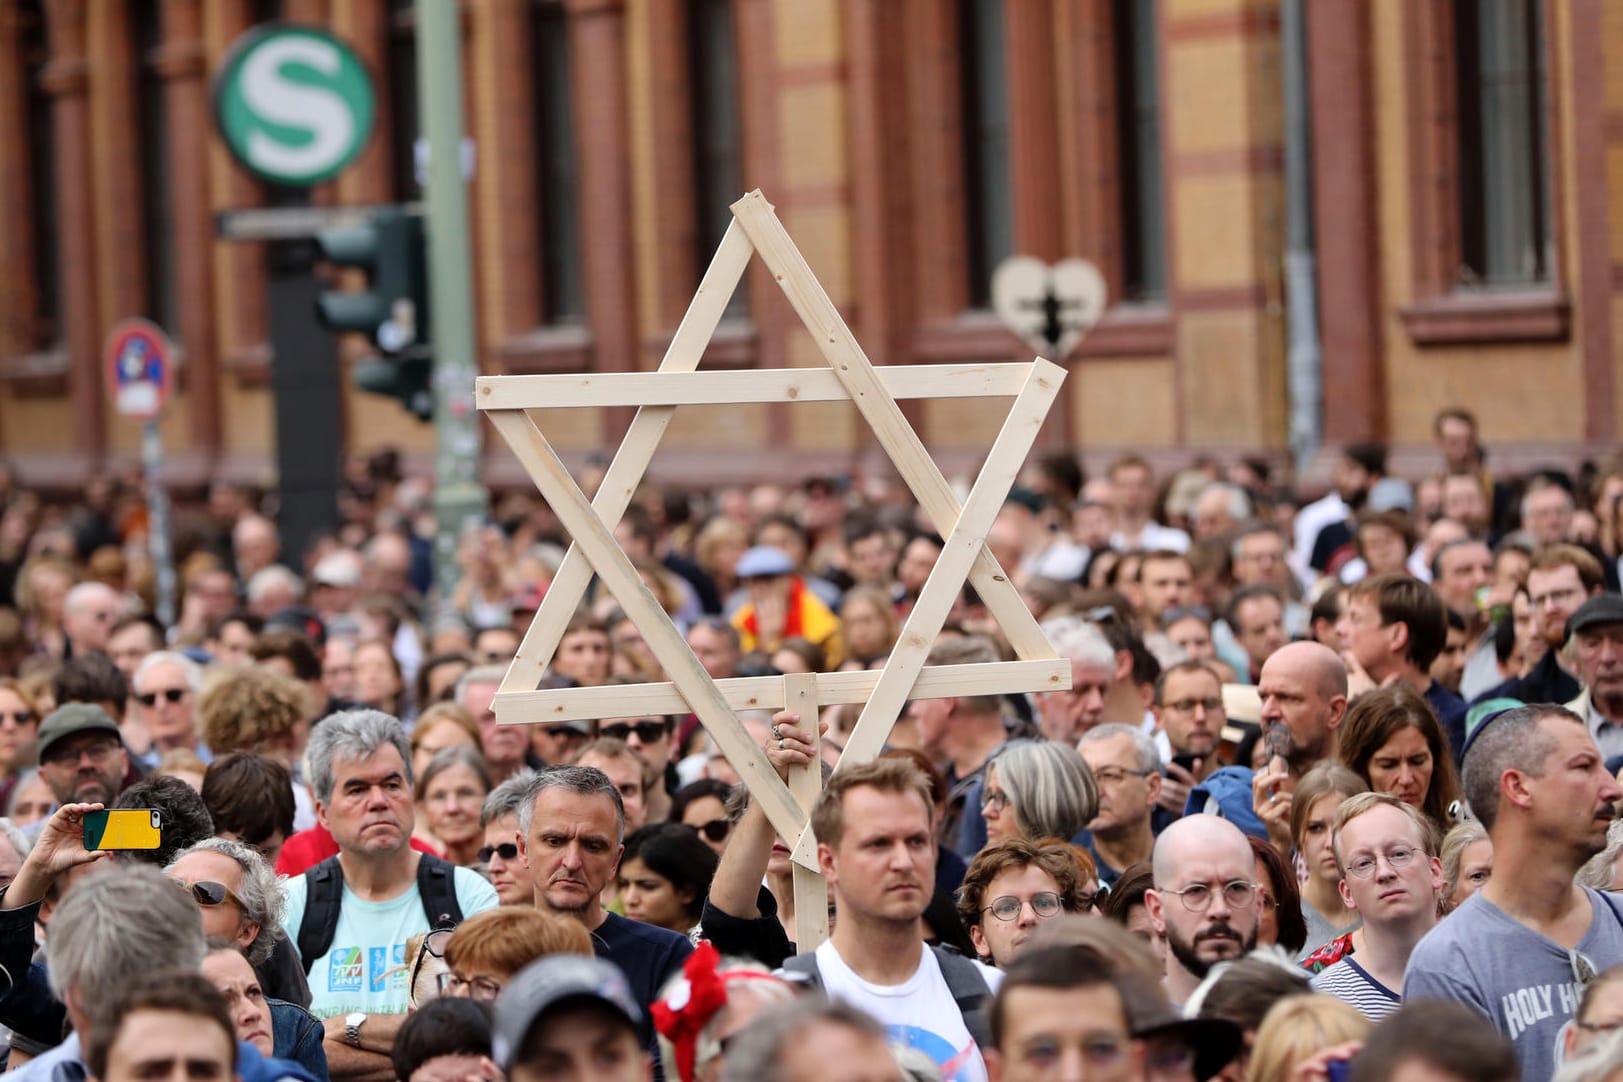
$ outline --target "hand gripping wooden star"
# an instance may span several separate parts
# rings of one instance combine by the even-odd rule
[[[794,709],[812,726],[822,705],[865,703],[835,770],[879,755],[907,699],[1068,689],[1070,663],[1060,660],[984,540],[1063,382],[1065,371],[1040,357],[1028,363],[874,367],[764,197],[756,190],[732,205],[733,219],[657,372],[483,377],[477,380],[476,399],[574,539],[493,701],[501,724],[547,723],[693,711],[783,838],[793,840],[797,946],[807,952],[827,937],[827,898],[807,817],[822,785],[818,764],[793,769],[785,785],[734,711]],[[849,401],[856,407],[946,543],[882,670],[712,680],[612,536],[679,405]],[[698,372],[698,363],[753,254],[759,253],[829,364],[827,368]],[[594,571],[631,620],[671,680],[644,685],[537,690],[570,618],[582,601]],[[897,400],[1005,396],[1014,402],[962,507],[897,404]],[[529,410],[634,405],[638,410],[594,500],[588,501],[540,430]],[[924,661],[966,579],[972,583],[1018,654],[1012,662],[926,667]]]

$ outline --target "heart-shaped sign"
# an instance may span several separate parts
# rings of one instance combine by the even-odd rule
[[[1039,354],[1053,361],[1064,361],[1079,340],[1102,316],[1106,301],[1106,285],[1098,269],[1083,259],[1067,259],[1051,266],[1031,256],[1013,256],[1001,262],[992,276],[992,304],[997,316]]]

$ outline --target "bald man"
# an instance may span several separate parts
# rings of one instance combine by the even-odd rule
[[[98,581],[88,581],[76,585],[67,592],[63,605],[63,630],[68,643],[68,656],[80,657],[93,653],[105,653],[113,624],[124,614],[124,603],[117,591]]]
[[[1229,821],[1212,815],[1196,814],[1173,823],[1157,838],[1152,857],[1154,887],[1145,894],[1146,910],[1154,929],[1168,944],[1164,985],[1168,997],[1181,1007],[1214,965],[1241,957],[1256,945],[1260,911],[1253,853],[1245,835]]]
[[[1263,738],[1275,752],[1252,777],[1253,811],[1266,828],[1270,840],[1288,857],[1292,847],[1290,824],[1291,797],[1296,781],[1314,766],[1336,755],[1336,732],[1348,709],[1348,672],[1345,662],[1333,649],[1311,640],[1287,644],[1268,658],[1259,675],[1258,687]]]
[[[1257,685],[1262,707],[1259,716],[1266,734],[1273,726],[1283,725],[1290,735],[1290,748],[1286,758],[1291,776],[1298,777],[1335,753],[1335,732],[1345,715],[1348,704],[1348,674],[1344,661],[1332,649],[1313,641],[1292,642],[1273,653],[1263,664]]]

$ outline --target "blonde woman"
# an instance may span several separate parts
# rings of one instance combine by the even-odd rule
[[[1493,844],[1484,827],[1477,820],[1465,820],[1450,829],[1439,848],[1445,883],[1443,898],[1444,912],[1452,912],[1486,883],[1491,875],[1493,863]]]
[[[1288,1082],[1299,1075],[1297,1070],[1312,1059],[1321,1063],[1349,1060],[1358,1053],[1373,1024],[1353,1007],[1331,996],[1319,994],[1292,995],[1277,1002],[1268,1012],[1257,1032],[1246,1075],[1247,1082]]]

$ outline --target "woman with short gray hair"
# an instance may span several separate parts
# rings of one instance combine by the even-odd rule
[[[1081,755],[1070,744],[1043,740],[1015,740],[1006,744],[989,760],[981,793],[982,813],[986,821],[988,840],[1012,835],[1035,841],[1051,837],[1068,840],[1082,832],[1098,812],[1098,786]]]

